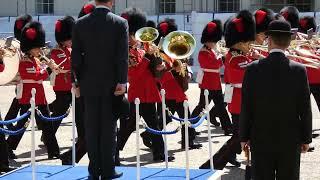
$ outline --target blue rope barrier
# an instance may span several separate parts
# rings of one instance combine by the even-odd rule
[[[63,119],[69,115],[69,110],[63,115],[56,117],[47,117],[43,116],[41,112],[38,110],[37,109],[38,116],[39,116],[41,120],[50,122],[59,121]]]
[[[2,128],[0,128],[0,133],[7,135],[19,135],[25,132],[26,130],[26,128],[24,127],[18,130],[14,131],[13,131]]]
[[[200,120],[195,124],[191,124],[191,126],[190,127],[194,129],[195,128],[196,128],[202,124],[207,117],[207,115],[203,115],[205,116],[202,116]]]
[[[198,121],[200,117],[201,116],[196,116],[198,117],[191,118],[186,121],[188,121],[192,123],[194,123]],[[171,117],[172,119],[180,122],[184,122],[186,120],[179,118],[175,117],[172,115],[170,115],[170,119]]]
[[[28,118],[31,114],[31,112],[29,111],[25,113],[19,117],[15,118],[16,119],[8,120],[0,121],[0,125],[7,125],[15,123],[22,120],[23,119]]]
[[[179,132],[180,128],[175,129],[177,130],[169,131],[161,131],[150,128],[146,126],[145,128],[147,132],[158,135],[168,135],[177,134],[175,133]]]

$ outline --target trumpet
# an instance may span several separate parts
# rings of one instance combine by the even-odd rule
[[[226,43],[225,40],[219,40],[216,44],[216,51],[220,54],[224,56],[226,55],[229,50],[230,49],[226,47]]]
[[[45,48],[41,48],[41,50],[40,54],[37,58],[41,64],[42,64],[50,68],[54,73],[58,74],[62,71],[64,71],[59,67],[60,66],[56,64],[54,60],[50,58],[50,49],[46,47]]]

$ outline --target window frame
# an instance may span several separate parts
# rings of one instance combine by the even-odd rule
[[[158,8],[159,14],[172,14],[176,13],[177,9],[177,0],[158,0],[158,6],[157,4]],[[169,10],[167,10],[167,6],[169,6]]]
[[[50,15],[54,14],[54,0],[37,0],[35,1],[36,5],[35,3],[36,9],[36,13],[39,15]],[[45,10],[46,8],[46,12]],[[46,1],[48,2],[45,2]]]
[[[219,3],[219,12],[235,12],[240,11],[240,0],[220,0]],[[224,9],[221,8],[223,5]]]

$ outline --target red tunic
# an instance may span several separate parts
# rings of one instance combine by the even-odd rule
[[[198,58],[200,66],[203,70],[204,73],[203,78],[201,84],[199,84],[200,89],[215,90],[221,90],[221,84],[220,71],[219,71],[222,65],[222,61],[217,59],[217,58],[214,52],[212,51],[205,50],[201,50],[199,53]],[[206,69],[211,70],[218,70],[218,72],[206,72]]]
[[[161,85],[162,89],[164,89],[166,93],[165,96],[167,100],[175,100],[178,104],[178,102],[182,102],[185,100],[187,100],[187,97],[183,90],[176,80],[173,75],[170,71],[166,71],[168,72],[165,72],[159,81]]]
[[[226,65],[227,63],[226,69],[227,75],[228,73],[229,82],[234,88],[231,103],[228,104],[228,109],[230,113],[235,114],[240,114],[241,110],[241,89],[245,71],[246,66],[247,66],[250,61],[247,57],[243,55],[236,51],[229,51],[227,55],[226,56]]]
[[[149,60],[148,60],[142,56],[144,56],[144,51],[131,48],[130,50],[130,54],[135,56],[136,58],[137,64],[133,66],[129,67],[128,74],[129,85],[128,92],[128,101],[130,102],[134,102],[135,98],[139,98],[141,103],[152,103],[161,102],[161,96],[159,90],[158,90],[156,81],[151,72],[149,68]]]
[[[320,69],[310,68],[311,67],[306,67],[307,71],[308,81],[309,79],[309,84],[320,84]]]
[[[51,52],[51,59],[53,59],[58,66],[62,69],[67,71],[69,72],[60,73],[57,75],[56,75],[53,86],[53,90],[56,91],[70,91],[72,87],[71,76],[71,49],[65,48],[63,49],[53,49]],[[51,75],[54,76],[54,75],[55,74]]]
[[[19,67],[19,73],[21,77],[21,82],[18,86],[18,90],[22,90],[21,99],[18,98],[20,104],[30,104],[31,94],[32,87],[36,89],[36,93],[35,100],[36,105],[43,105],[47,104],[47,103],[43,86],[42,81],[48,78],[48,74],[46,70],[45,70],[41,72],[40,66],[37,64],[34,58],[25,58],[20,62]],[[17,93],[19,96],[19,92]],[[22,89],[19,88],[20,86]]]
[[[4,64],[0,64],[0,72],[3,72],[4,68]]]

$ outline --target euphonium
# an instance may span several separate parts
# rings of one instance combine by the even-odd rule
[[[135,37],[135,39],[141,42],[145,43],[147,43],[145,42],[150,43],[154,41],[158,38],[159,34],[158,30],[154,28],[150,27],[142,27],[144,28],[140,28],[137,32],[136,30]]]
[[[170,57],[174,59],[185,59],[191,56],[195,50],[196,45],[196,41],[194,37],[189,33],[185,31],[176,31],[169,33],[164,39],[163,44],[162,46],[165,53]]]
[[[17,74],[19,66],[20,54],[19,56],[20,43],[16,40],[13,39],[13,37],[9,37],[6,39],[0,39],[0,45],[1,57],[5,67],[3,71],[4,72],[0,72],[0,85],[4,85],[9,83],[13,80],[14,80]]]

